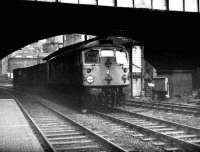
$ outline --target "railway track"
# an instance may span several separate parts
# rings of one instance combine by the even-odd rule
[[[105,150],[102,150],[102,152],[109,151],[118,152],[122,151],[131,152],[145,151],[146,147],[145,148],[141,147],[141,142],[138,142],[139,139],[135,139],[133,145],[126,142],[124,144],[124,141],[120,140],[119,141],[114,138],[108,134],[102,129],[92,128],[90,122],[88,125],[82,122],[86,121],[90,121],[91,120],[91,116],[95,118],[92,118],[98,121],[101,121],[101,124],[105,125],[113,129],[112,130],[112,131],[117,132],[126,130],[127,134],[128,134],[131,132],[129,128],[127,130],[127,127],[123,127],[123,126],[117,123],[114,123],[106,119],[103,119],[103,121],[99,119],[101,117],[97,116],[97,118],[95,115],[91,114],[89,120],[85,119],[81,122],[78,123],[82,125],[83,125],[88,128],[90,128],[93,132],[95,129],[95,133],[99,135],[104,138],[105,137],[107,141],[106,140],[106,144],[108,141],[107,147],[109,147]],[[36,134],[43,134],[42,135],[43,137],[41,138],[46,138],[45,139],[45,142],[42,141],[43,145],[45,145],[48,140],[44,132],[39,127],[36,130],[37,133],[39,129],[39,133]],[[48,147],[44,149],[48,149],[45,151],[52,151],[53,148],[55,152],[56,150],[53,145],[49,142],[48,142],[46,147]],[[153,151],[155,152],[153,149],[155,148],[157,152],[160,150],[158,150],[159,148],[157,147],[150,147],[151,150],[148,149],[149,152]],[[37,126],[35,119],[35,117],[33,118],[29,118],[31,119],[32,119],[32,123],[33,123]],[[28,113],[19,102],[20,108],[21,106],[24,112],[25,110],[25,113]],[[31,115],[29,117],[32,115],[31,113],[35,113],[38,111],[32,111],[30,114],[27,115]],[[86,151],[84,152],[91,151],[85,149],[83,150],[79,150],[82,151]],[[24,99],[19,96],[17,97],[21,100],[23,100]],[[145,146],[147,146],[149,144],[145,142]],[[31,109],[33,108],[33,104],[31,104]],[[139,146],[135,146],[135,143],[139,144],[137,145]],[[72,114],[71,118],[74,119]],[[36,106],[34,109],[38,109]],[[98,151],[98,149],[93,150],[96,151]],[[44,112],[45,111],[39,110],[40,111]],[[75,151],[80,151],[76,149]],[[109,145],[111,142],[111,146]],[[114,144],[114,148],[112,147]],[[70,152],[73,150],[69,150]],[[32,127],[35,128],[35,126]],[[41,105],[44,106],[46,105]],[[44,140],[44,139],[40,139],[43,140]],[[37,100],[39,100],[38,98]],[[104,140],[103,142],[105,142]],[[65,151],[67,151],[66,149]],[[48,105],[47,106],[48,108]],[[37,119],[37,116],[36,117]],[[48,148],[49,147],[51,148]],[[144,150],[141,150],[142,149]]]
[[[133,128],[142,133],[138,135],[133,133],[133,136],[140,137],[142,140],[147,141],[152,141],[153,144],[158,146],[162,146],[165,151],[184,151],[199,152],[200,150],[200,130],[195,128],[166,121],[145,116],[131,112],[125,111],[121,109],[110,109],[106,111],[98,111],[94,112],[105,118],[126,126]]]
[[[107,135],[105,135],[100,132],[96,132],[84,127],[70,118],[68,118],[60,113],[53,110],[41,104],[37,103],[33,103],[29,105],[25,105],[25,109],[24,106],[19,101],[18,104],[28,120],[31,124],[32,127],[43,146],[45,150],[46,151],[57,152],[64,152],[62,151],[69,152],[80,152],[78,151],[85,152],[120,152],[124,152],[127,151],[107,139],[103,137]]]
[[[199,129],[192,128],[190,127],[177,124],[153,118],[140,115],[135,113],[124,111],[119,109],[117,110],[96,112],[99,116],[99,114],[104,118],[108,119],[115,123],[115,124],[110,123],[108,124],[115,125],[118,129],[118,125],[126,127],[135,129],[142,134],[135,133],[134,131],[130,131],[133,137],[139,138],[144,141],[151,141],[156,146],[162,147],[163,151],[200,151],[200,136]],[[44,131],[42,127],[48,126],[47,129],[53,129],[55,130],[50,130],[50,135],[52,131],[53,135],[60,131],[60,129],[62,133],[63,126],[60,124],[57,124],[57,121],[52,120],[53,116],[49,118],[45,116],[40,118],[41,114],[44,115],[47,108],[42,105],[36,105],[36,107],[31,104],[29,108],[30,115],[33,123],[37,126],[40,133],[37,134],[42,134],[43,138],[42,140],[46,139],[43,143],[50,146],[46,146],[47,151],[53,151],[50,149],[54,149],[54,151],[63,151],[60,149],[55,149],[60,147],[66,143],[57,144],[60,146],[55,147],[56,143],[52,143],[52,140],[48,140],[47,132]],[[102,134],[101,131],[96,131],[95,134],[100,134],[100,141],[93,137],[91,141],[98,141],[92,145],[96,145],[101,149],[95,148],[90,151],[127,151],[121,147],[124,147],[112,143],[111,140],[107,140],[105,144],[101,144],[102,142],[102,138],[106,140]],[[81,151],[89,151],[88,147],[85,149],[78,149]],[[75,150],[71,149],[65,151],[78,151],[75,146]],[[61,128],[55,128],[61,125]],[[74,132],[79,132],[80,128],[79,129]],[[114,148],[108,144],[114,145]],[[43,123],[41,128],[40,122]],[[41,107],[43,108],[38,108],[37,106]],[[51,121],[45,121],[49,119]],[[49,111],[46,115],[48,116]],[[87,143],[88,138],[85,142]],[[66,119],[65,117],[61,119]],[[38,119],[40,121],[35,121]],[[85,129],[90,131],[90,129]],[[107,145],[103,147],[102,145]],[[51,111],[53,110],[47,109]],[[62,141],[62,137],[60,140]],[[72,145],[76,144],[69,144]],[[78,144],[78,142],[75,143]]]
[[[189,106],[178,104],[161,103],[156,103],[150,102],[152,103],[147,102],[137,101],[130,101],[125,104],[128,106],[132,106],[146,108],[162,110],[175,112],[177,113],[188,114],[192,114],[198,116],[200,115],[200,108],[198,107],[193,106]]]

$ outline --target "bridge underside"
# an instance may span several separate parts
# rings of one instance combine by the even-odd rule
[[[62,34],[79,33],[95,35],[104,35],[113,31],[122,30],[126,32],[129,36],[143,44],[145,48],[145,58],[158,68],[166,68],[171,66],[173,68],[196,66],[200,63],[198,52],[200,49],[199,41],[200,31],[200,24],[198,21],[200,18],[200,14],[196,13],[173,12],[145,10],[145,9],[122,8],[93,6],[70,4],[35,2],[27,2],[19,1],[15,2],[14,0],[12,3],[4,3],[0,2],[0,11],[1,25],[0,32],[1,36],[0,57],[1,58],[26,45],[41,39]]]

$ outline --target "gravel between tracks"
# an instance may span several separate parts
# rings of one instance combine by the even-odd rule
[[[162,152],[163,150],[158,147],[151,144],[151,142],[145,142],[136,137],[131,136],[130,130],[126,128],[120,128],[120,130],[113,127],[105,122],[105,120],[96,116],[93,114],[81,114],[69,108],[67,108],[65,104],[60,105],[60,101],[57,102],[58,104],[54,103],[56,102],[55,99],[53,101],[55,102],[52,102],[43,98],[40,98],[43,104],[53,107],[53,109],[57,110],[68,116],[69,116],[82,124],[87,127],[93,130],[97,130],[102,131],[107,135],[110,140],[111,138],[113,143],[120,144],[120,142],[123,146],[128,147],[129,150],[137,151],[142,152]],[[30,96],[25,96],[24,99],[28,99],[25,101],[29,100],[30,102],[35,102],[34,96],[30,101]],[[138,132],[134,131],[135,132],[137,133]]]

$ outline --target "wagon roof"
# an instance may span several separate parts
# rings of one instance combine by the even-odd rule
[[[98,37],[88,40],[82,42],[76,43],[72,45],[61,48],[55,52],[51,53],[51,54],[44,58],[42,59],[45,60],[50,60],[52,58],[62,54],[65,52],[73,50],[74,52],[74,49],[79,50],[85,45],[91,42],[97,41],[97,40],[101,39],[101,37]]]
[[[98,41],[101,40],[114,40],[114,38],[112,37],[108,37],[102,36],[104,37],[98,37],[88,40],[81,42],[68,46],[62,48],[55,52],[54,52],[46,57],[44,58],[43,59],[43,60],[47,60],[47,61],[53,58],[57,57],[66,53],[69,53],[73,51],[73,52],[76,51],[80,51],[81,49],[85,49],[89,47],[96,46],[98,46]],[[118,44],[113,44],[117,46],[123,46],[121,45],[125,42],[122,43],[122,42]],[[123,41],[125,40],[120,40]],[[94,42],[96,41],[97,43]]]

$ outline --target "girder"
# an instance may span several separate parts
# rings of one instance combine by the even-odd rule
[[[13,0],[9,3],[0,2],[0,11],[1,25],[0,32],[1,34],[0,59],[20,48],[26,45],[41,39],[61,34],[78,33],[96,35],[101,36],[109,33],[112,31],[124,31],[130,37],[142,43],[145,49],[145,55],[148,60],[153,60],[162,61],[163,58],[170,57],[175,60],[177,56],[182,60],[187,60],[190,64],[190,61],[199,64],[196,60],[198,60],[197,54],[200,49],[198,37],[200,34],[200,29],[199,31],[200,24],[198,21],[200,18],[200,14],[196,13],[165,11],[152,10],[146,9],[122,8],[112,7],[96,6],[56,3],[50,3],[26,1],[15,1]]]

